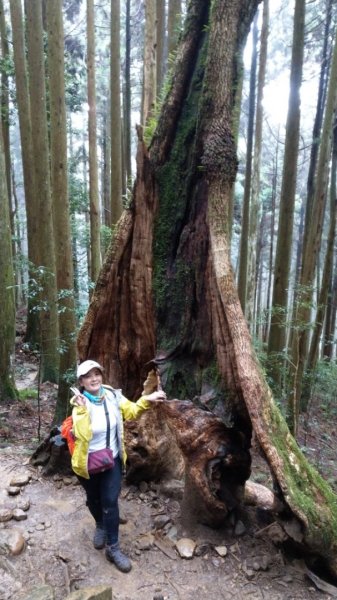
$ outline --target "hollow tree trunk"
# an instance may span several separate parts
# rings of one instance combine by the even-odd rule
[[[166,98],[149,151],[139,137],[137,175],[131,208],[124,212],[97,283],[87,315],[78,338],[79,359],[94,358],[104,364],[106,380],[122,389],[129,398],[136,397],[142,391],[143,367],[155,355],[166,354],[168,360],[162,361],[162,382],[169,397],[182,399],[208,396],[208,405],[233,436],[239,436],[244,448],[249,447],[252,426],[279,488],[280,497],[301,524],[303,544],[326,559],[332,568],[337,544],[337,519],[336,498],[328,486],[307,463],[274,403],[255,356],[247,326],[239,302],[229,256],[229,245],[226,233],[229,205],[237,168],[235,145],[231,132],[232,116],[238,72],[236,63],[256,7],[256,2],[242,1],[212,3],[199,0],[190,3],[186,28],[181,40],[170,89]],[[184,412],[182,405],[169,403],[162,411],[168,426],[172,425],[186,464],[190,447],[182,442],[178,413]],[[207,458],[207,445],[199,437],[205,453],[196,470],[186,468],[186,485],[200,491],[198,483],[212,464]],[[221,503],[225,514],[231,503],[229,497],[221,497],[219,490],[204,489],[204,502],[211,495]],[[222,471],[222,487],[230,490],[230,474]],[[241,487],[250,474],[248,467],[240,482]]]

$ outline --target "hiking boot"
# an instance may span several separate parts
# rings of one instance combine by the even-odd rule
[[[132,567],[130,559],[120,550],[119,543],[117,543],[106,547],[106,557],[109,561],[114,563],[118,570],[122,572],[126,573],[130,571]]]
[[[106,534],[104,530],[101,526],[97,525],[96,526],[96,527],[93,539],[93,544],[95,549],[100,549],[104,548],[106,540]]]

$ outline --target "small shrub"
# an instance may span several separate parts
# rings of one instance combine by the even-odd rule
[[[38,397],[38,393],[36,389],[29,388],[25,388],[25,389],[18,390],[19,400],[21,401],[25,401],[29,399],[35,399]]]

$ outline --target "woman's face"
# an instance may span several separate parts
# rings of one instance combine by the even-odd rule
[[[86,391],[93,395],[98,395],[100,388],[102,384],[102,375],[101,371],[97,368],[93,368],[85,375],[81,376],[80,380],[80,384],[84,387]]]

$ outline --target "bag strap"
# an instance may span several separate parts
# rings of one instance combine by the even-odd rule
[[[107,424],[106,443],[106,447],[109,448],[110,446],[110,421],[109,414],[106,402],[106,401],[105,397],[103,403]]]

